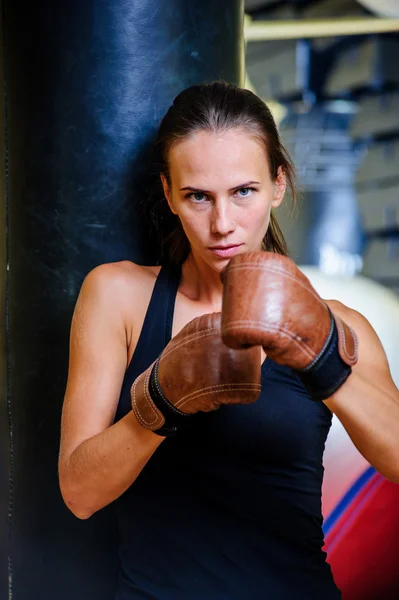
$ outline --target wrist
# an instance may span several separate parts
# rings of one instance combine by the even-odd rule
[[[331,396],[343,385],[350,375],[352,371],[351,365],[344,361],[340,353],[340,342],[338,328],[334,317],[330,311],[331,324],[329,335],[322,350],[314,361],[304,369],[295,370],[313,400],[318,401],[325,400]]]
[[[149,393],[155,406],[162,414],[165,421],[162,426],[153,431],[158,435],[169,437],[174,437],[182,426],[191,415],[183,412],[178,409],[167,399],[162,390],[158,378],[158,374],[159,358],[153,366],[149,379],[148,388]]]

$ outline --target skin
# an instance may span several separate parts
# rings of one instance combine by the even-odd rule
[[[65,503],[77,517],[85,519],[117,498],[132,484],[163,439],[140,425],[131,411],[117,423],[113,423],[125,370],[133,355],[140,333],[159,267],[143,267],[128,261],[97,266],[85,279],[76,306],[71,326],[69,371],[62,418],[59,472],[60,487]],[[182,269],[182,277],[176,299],[172,333],[176,335],[189,321],[200,315],[221,310],[222,290],[220,274],[230,259],[216,256],[208,247],[221,244],[241,244],[240,251],[259,250],[269,223],[270,212],[281,204],[285,190],[285,177],[280,168],[276,181],[272,181],[264,146],[247,131],[237,129],[220,133],[200,132],[174,145],[169,154],[170,179],[161,176],[168,205],[179,218],[193,249]],[[359,338],[360,358],[347,382],[325,403],[339,418],[357,447],[370,463],[392,480],[399,482],[399,392],[393,383],[383,349],[370,324],[358,313],[335,301],[328,301],[329,307],[355,329]]]
[[[241,130],[231,130],[221,134],[200,132],[172,147],[169,157],[171,186],[161,174],[165,196],[172,212],[177,215],[190,242],[192,253],[183,268],[183,278],[188,286],[196,288],[195,299],[215,306],[220,311],[222,287],[219,276],[231,259],[217,257],[208,248],[220,244],[242,244],[240,251],[259,250],[268,227],[272,208],[277,208],[283,200],[286,184],[284,174],[280,169],[277,181],[272,181],[264,148],[260,141]]]

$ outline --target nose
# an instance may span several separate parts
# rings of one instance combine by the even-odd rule
[[[211,233],[217,235],[222,236],[226,236],[234,231],[236,226],[233,218],[234,216],[227,203],[222,202],[220,203],[216,203],[213,207],[211,219]]]

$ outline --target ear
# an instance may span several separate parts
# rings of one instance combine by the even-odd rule
[[[162,172],[160,176],[162,184],[165,197],[168,203],[169,207],[172,212],[172,213],[176,215],[177,213],[174,207],[171,195],[171,191],[169,185],[165,176]]]
[[[274,183],[274,196],[272,201],[272,205],[274,208],[279,207],[284,197],[286,189],[286,176],[284,171],[281,165],[278,169],[277,177]]]

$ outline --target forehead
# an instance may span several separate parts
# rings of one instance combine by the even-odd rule
[[[197,179],[188,183],[200,187],[198,179],[202,180],[219,179],[227,177],[244,181],[264,177],[269,174],[268,163],[264,146],[258,138],[247,131],[238,129],[231,129],[224,132],[219,132],[200,131],[176,143],[169,152],[169,165],[172,178],[180,183],[194,177]]]

